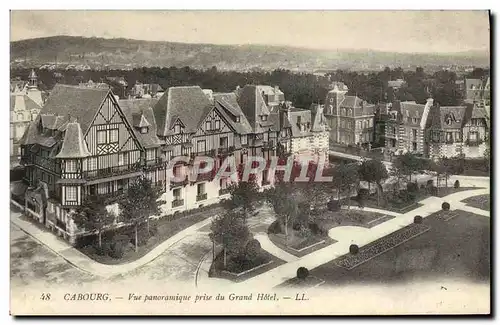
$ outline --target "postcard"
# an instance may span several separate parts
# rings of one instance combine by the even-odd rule
[[[484,11],[62,11],[13,10],[10,19],[10,251],[11,315],[408,315],[491,314],[490,137],[490,12]]]

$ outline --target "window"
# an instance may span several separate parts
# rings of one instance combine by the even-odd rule
[[[197,184],[197,195],[201,195],[205,194],[205,183],[201,183]]]
[[[228,138],[226,137],[222,137],[218,140],[220,140],[219,143],[220,141],[219,145],[220,147],[225,148],[228,146]]]
[[[394,127],[392,127],[392,133],[395,134],[396,134],[396,128]]]
[[[227,189],[228,185],[228,178],[221,178],[220,181],[220,189],[225,190],[223,189]]]
[[[198,140],[197,143],[197,152],[205,152],[206,150],[206,141],[204,140]]]
[[[77,172],[76,171],[76,161],[74,160],[67,160],[66,163],[66,172],[71,173]]]
[[[334,100],[333,97],[328,100],[330,101],[328,102],[333,103]]]
[[[174,127],[174,133],[178,134],[179,133],[181,132],[181,126],[178,124],[177,123]]]
[[[146,152],[146,160],[151,161],[149,160],[154,160],[155,158],[155,149],[147,149]]]
[[[453,136],[452,132],[447,132],[446,135],[446,141],[448,142],[452,142],[453,140]]]
[[[208,120],[205,124],[205,129],[208,131],[212,130],[211,129],[211,122],[209,121]]]
[[[173,196],[175,201],[180,200],[181,198],[181,189],[179,188],[177,188],[173,190]]]
[[[97,158],[93,157],[94,158],[89,158],[88,161],[88,170],[96,170],[97,168]]]
[[[478,132],[470,132],[469,135],[469,140],[472,141],[477,141],[478,139]]]
[[[267,115],[262,115],[261,118],[262,121],[267,121]]]
[[[394,139],[389,140],[391,141],[391,146],[392,148],[396,147],[396,140]]]
[[[146,134],[148,132],[148,128],[146,127],[142,127],[140,131],[141,134]]]
[[[298,116],[297,119],[297,124],[301,124],[301,116]]]
[[[346,110],[344,107],[341,111],[341,115],[345,116],[346,114]]]
[[[23,120],[23,114],[22,113],[18,113],[17,115],[17,119],[20,121]]]
[[[248,141],[248,139],[247,135],[242,135],[241,134],[240,139],[242,145],[246,145]]]
[[[240,123],[240,116],[236,116],[235,118],[235,122],[238,123]]]
[[[109,141],[110,143],[114,143],[118,142],[118,129],[112,129],[110,130],[109,131]]]
[[[77,201],[77,187],[73,186],[67,186],[69,187],[65,187],[65,200],[68,201],[74,202]]]
[[[369,127],[373,127],[373,121],[371,118],[369,121]]]
[[[416,139],[417,137],[417,130],[416,129],[412,129],[412,135],[413,139]]]
[[[287,133],[286,129],[282,129],[280,133],[281,133],[281,137],[286,137]]]
[[[414,142],[412,144],[412,149],[413,151],[417,151],[417,144],[418,143]]]
[[[310,129],[310,122],[307,122],[307,129]],[[349,129],[350,127],[350,122],[349,124]]]
[[[343,119],[341,122],[341,127],[344,128],[345,128],[345,122]]]
[[[106,132],[106,130],[101,130],[103,131],[97,131],[97,144],[103,144],[107,143]]]
[[[215,130],[219,130],[220,128],[220,120],[215,120]]]

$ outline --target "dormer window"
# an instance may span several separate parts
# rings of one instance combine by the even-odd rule
[[[205,129],[208,131],[212,130],[211,129],[211,122],[209,121],[207,121],[205,125]]]
[[[181,126],[177,124],[177,125],[174,126],[174,133],[176,133],[176,134],[181,132]]]
[[[235,122],[238,123],[240,123],[241,122],[240,117],[241,116],[236,116],[235,118]]]
[[[261,120],[263,121],[267,121],[267,115],[261,115]]]
[[[213,129],[218,130],[220,129],[220,120],[215,120],[215,128]]]
[[[140,133],[142,134],[146,134],[148,131],[148,127],[143,127],[141,128],[140,129]]]

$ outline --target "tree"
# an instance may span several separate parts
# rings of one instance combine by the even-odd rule
[[[359,175],[361,180],[368,182],[369,189],[370,191],[370,184],[375,183],[377,187],[377,205],[380,205],[380,194],[383,190],[381,183],[383,180],[388,178],[388,174],[387,169],[382,161],[375,159],[369,160],[364,160],[359,167]]]
[[[149,236],[149,220],[151,216],[160,214],[161,211],[159,207],[163,202],[159,201],[160,194],[160,190],[153,187],[151,181],[145,177],[141,177],[128,187],[126,198],[120,203],[121,215],[125,221],[131,223],[135,229],[135,250],[138,251],[138,226],[144,222],[147,222],[147,230]]]
[[[250,175],[249,179],[246,181],[240,180],[243,178],[239,176],[240,182],[229,185],[228,189],[231,196],[226,205],[229,210],[237,209],[241,209],[243,213],[242,212],[241,216],[246,223],[248,215],[255,211],[255,201],[259,194],[259,187],[257,183],[254,175]]]
[[[276,182],[274,187],[264,192],[264,196],[266,200],[273,208],[278,220],[284,225],[285,229],[285,235],[288,239],[288,225],[296,218],[298,211],[298,206],[296,201],[292,199],[293,189],[291,184],[283,181]]]
[[[221,244],[223,247],[223,259],[224,267],[227,267],[227,252],[238,254],[240,254],[245,251],[245,247],[251,236],[251,234],[247,226],[242,217],[242,213],[234,210],[230,210],[212,220],[210,237],[213,242]]]
[[[111,213],[107,210],[105,202],[103,198],[94,194],[93,196],[89,196],[83,201],[82,205],[77,208],[73,220],[77,226],[85,229],[86,230],[96,230],[98,235],[98,244],[101,249],[102,245],[102,233],[104,229],[113,223],[115,219],[115,215]]]
[[[408,176],[410,183],[412,174],[418,171],[423,169],[424,163],[422,159],[411,153],[408,152],[404,154],[397,156],[393,163],[393,167],[396,168],[399,173],[403,175]]]
[[[357,164],[348,164],[342,163],[334,168],[333,173],[333,187],[337,188],[338,194],[338,198],[340,201],[341,194],[346,196],[348,203],[348,207],[350,207],[350,197],[353,189],[359,185],[359,181],[358,168]]]

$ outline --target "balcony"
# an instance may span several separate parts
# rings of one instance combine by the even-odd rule
[[[114,176],[137,172],[142,170],[140,164],[129,165],[111,167],[90,171],[84,171],[83,176],[86,180],[90,180],[109,177]]]
[[[172,202],[172,208],[174,208],[184,205],[184,200],[182,199],[174,199]]]
[[[152,160],[147,160],[145,164],[148,169],[152,169],[152,168],[161,166],[165,163],[164,162],[161,158],[156,158]]]
[[[207,193],[203,193],[205,194],[201,194],[197,195],[196,200],[197,201],[202,201],[207,199]]]
[[[463,143],[467,146],[469,146],[473,147],[481,145],[484,142],[480,139],[476,140],[472,140],[468,139]]]
[[[221,196],[229,193],[229,189],[227,188],[225,189],[220,189],[218,193],[219,193],[219,196]]]
[[[171,180],[170,183],[170,188],[178,187],[187,185],[188,184],[188,180],[187,178],[181,181],[177,181]]]
[[[222,147],[218,149],[218,154],[221,155],[228,155],[234,152],[235,148],[234,146],[230,146],[228,147]]]

